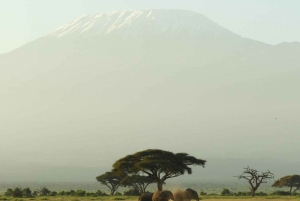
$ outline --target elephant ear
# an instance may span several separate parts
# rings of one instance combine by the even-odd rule
[[[186,189],[186,192],[189,198],[192,199],[199,200],[198,193],[195,191],[191,189]]]
[[[171,199],[174,200],[174,198],[172,192],[167,190],[165,190],[161,192],[160,197],[164,199],[162,200],[167,200]]]

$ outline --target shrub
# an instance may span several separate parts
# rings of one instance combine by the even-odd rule
[[[46,196],[50,194],[51,192],[51,191],[44,187],[39,191],[39,195],[44,196]]]
[[[81,197],[85,196],[86,192],[87,191],[81,190],[77,190],[75,194],[77,196]]]
[[[272,193],[270,194],[272,195],[290,195],[290,192],[284,191],[276,191]]]
[[[53,191],[48,195],[53,196],[57,196],[57,192],[55,191]]]
[[[73,190],[68,191],[71,193],[69,194],[73,196],[74,195],[75,195],[76,192]]]
[[[6,196],[12,196],[13,191],[10,187],[9,190],[8,188],[4,194]]]
[[[259,192],[255,194],[258,196],[267,196],[268,194],[263,192]]]
[[[140,196],[141,193],[137,190],[139,189],[134,188],[133,189],[129,189],[129,190],[124,192],[124,195],[135,196]]]
[[[16,198],[20,198],[24,195],[22,195],[22,190],[19,188],[15,188],[12,193],[12,196]]]
[[[23,198],[24,197],[32,197],[32,194],[30,189],[28,188],[24,188],[22,191]]]
[[[84,195],[87,196],[91,196],[96,197],[98,196],[94,193],[88,192]],[[97,196],[94,196],[95,195]]]
[[[58,192],[58,195],[65,195],[66,192],[65,191],[62,191]]]
[[[226,195],[230,195],[232,193],[228,190],[230,189],[224,188],[223,189],[221,193],[222,196]]]
[[[119,192],[115,192],[114,195],[118,196],[123,195]]]
[[[207,195],[207,193],[201,191],[200,194],[201,195]]]

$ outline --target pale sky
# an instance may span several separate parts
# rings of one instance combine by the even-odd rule
[[[300,41],[300,1],[296,0],[283,1],[281,0],[225,0],[187,0],[183,1],[177,0],[154,0],[150,1],[146,0],[112,0],[108,1],[100,0],[63,0],[51,0],[46,1],[34,0],[2,0],[0,3],[0,54],[8,52],[17,48],[56,29],[60,26],[78,17],[86,14],[103,13],[118,10],[164,9],[178,9],[191,10],[202,14],[224,27],[241,36],[264,42],[270,44],[277,44],[285,41],[286,42]]]

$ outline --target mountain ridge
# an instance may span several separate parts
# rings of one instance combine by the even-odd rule
[[[147,10],[125,11],[116,11],[100,14],[86,15],[78,18],[62,26],[55,31],[49,34],[50,35],[58,38],[63,36],[72,34],[83,35],[82,37],[87,37],[97,35],[117,34],[123,37],[134,37],[140,35],[145,35],[166,34],[170,36],[178,34],[178,33],[188,31],[190,35],[195,36],[204,32],[209,32],[209,34],[224,35],[234,34],[232,32],[218,25],[217,24],[201,14],[190,11],[182,10],[160,10]],[[130,27],[133,30],[129,33],[125,30]]]

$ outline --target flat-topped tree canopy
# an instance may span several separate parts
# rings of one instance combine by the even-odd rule
[[[289,188],[289,191],[291,195],[295,193],[298,190],[300,190],[300,175],[287,175],[275,181],[272,185],[272,187],[278,187],[280,188],[285,187]]]
[[[146,149],[148,150],[141,151],[131,155],[128,155],[118,160],[113,164],[113,168],[120,174],[125,174],[138,173],[140,172],[145,174],[156,181],[158,190],[162,190],[162,185],[166,179],[176,177],[184,174],[185,173],[192,174],[192,169],[188,166],[193,165],[198,165],[204,167],[206,162],[206,160],[198,159],[185,153],[174,153],[167,151],[156,149]]]

